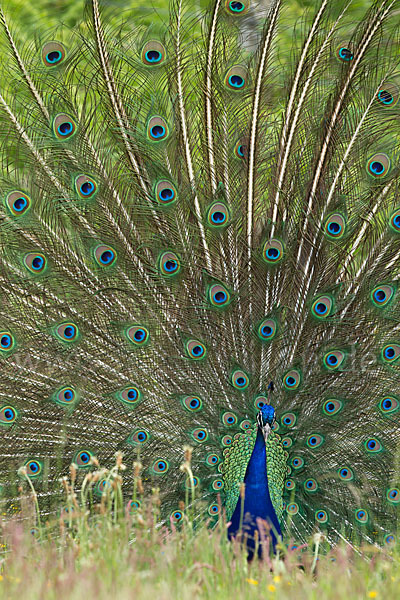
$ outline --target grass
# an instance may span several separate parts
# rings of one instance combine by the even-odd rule
[[[223,520],[213,531],[204,525],[194,531],[192,521],[187,518],[177,526],[166,527],[158,524],[159,499],[156,491],[133,512],[121,502],[122,459],[119,454],[116,466],[109,471],[97,470],[87,474],[79,493],[75,493],[76,469],[72,466],[70,480],[63,479],[67,502],[54,518],[39,519],[34,488],[28,484],[21,510],[13,517],[3,514],[1,524],[0,599],[99,600],[115,597],[119,600],[156,598],[162,600],[255,598],[272,599],[334,599],[397,598],[400,584],[400,549],[394,545],[382,549],[372,546],[363,548],[361,553],[346,545],[338,546],[328,553],[320,554],[320,534],[316,534],[307,546],[292,549],[282,548],[279,557],[256,560],[249,564],[239,544],[228,543]],[[101,501],[92,503],[92,492],[101,477],[110,480],[109,493],[102,494]],[[140,470],[136,467],[135,495],[141,490]],[[187,461],[183,468],[191,469]]]

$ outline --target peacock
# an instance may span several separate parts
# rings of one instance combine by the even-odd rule
[[[17,497],[25,479],[34,486],[42,514],[53,515],[62,494],[61,479],[74,464],[79,482],[97,463],[110,468],[118,451],[127,465],[142,464],[144,493],[158,487],[161,501],[160,521],[177,528],[190,514],[213,525],[225,516],[230,539],[245,531],[250,554],[265,534],[275,550],[280,538],[303,541],[320,531],[331,544],[390,544],[395,539],[400,499],[399,447],[400,359],[400,160],[399,45],[400,6],[398,0],[375,0],[362,18],[349,24],[349,2],[318,0],[311,15],[305,11],[289,35],[284,21],[284,0],[274,0],[267,6],[247,0],[212,0],[203,12],[186,0],[171,0],[166,27],[131,20],[117,24],[98,0],[88,0],[84,21],[74,28],[39,31],[32,41],[24,43],[5,11],[0,12],[2,59],[0,106],[1,173],[0,178],[0,478],[2,499],[6,504]],[[142,500],[133,492],[134,472],[124,474],[124,502],[135,511]],[[109,477],[94,485],[96,499],[108,492]],[[190,469],[181,469],[183,452],[190,457]]]

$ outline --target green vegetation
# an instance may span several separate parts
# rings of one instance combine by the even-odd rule
[[[62,480],[67,499],[56,515],[38,518],[34,488],[25,476],[26,488],[21,487],[21,499],[14,506],[15,516],[11,518],[3,513],[0,533],[0,599],[48,600],[97,599],[115,597],[119,600],[156,598],[178,600],[210,599],[215,600],[236,597],[299,600],[348,598],[352,600],[374,598],[396,598],[400,583],[400,551],[394,544],[382,549],[372,546],[356,550],[345,544],[326,552],[320,552],[326,541],[317,533],[307,546],[282,546],[278,557],[247,563],[246,555],[239,545],[228,543],[226,536],[226,524],[222,520],[213,530],[202,525],[196,529],[190,519],[168,526],[157,525],[159,506],[157,490],[146,500],[139,501],[141,491],[140,464],[134,463],[135,485],[132,500],[124,507],[121,491],[123,470],[122,457],[118,455],[115,467],[108,472],[99,468],[94,458],[94,470],[85,476],[79,492],[75,491],[77,470],[71,465],[71,478]],[[109,483],[100,500],[94,501],[97,484],[105,478]],[[190,473],[190,465],[187,461],[181,466]]]

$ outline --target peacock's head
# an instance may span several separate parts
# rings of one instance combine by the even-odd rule
[[[268,404],[264,404],[261,408],[257,416],[257,422],[259,427],[264,431],[270,431],[276,419],[275,414],[275,410],[272,406]]]

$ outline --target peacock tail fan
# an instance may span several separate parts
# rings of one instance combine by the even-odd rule
[[[32,43],[21,43],[6,15],[0,11],[2,59],[0,106],[1,173],[0,184],[0,479],[3,497],[15,499],[25,478],[34,485],[42,511],[52,513],[63,492],[60,479],[74,462],[79,483],[93,466],[93,457],[110,469],[119,450],[128,468],[123,488],[128,502],[135,482],[130,465],[140,459],[145,490],[160,487],[161,520],[179,522],[190,509],[214,523],[224,512],[229,520],[236,506],[257,436],[256,414],[271,401],[277,416],[266,443],[266,465],[270,497],[283,531],[300,541],[320,529],[331,543],[343,537],[351,543],[392,541],[400,502],[399,450],[400,354],[399,268],[400,261],[398,0],[378,0],[357,23],[349,23],[347,2],[323,0],[296,26],[291,49],[284,42],[283,1],[274,0],[267,10],[249,1],[214,0],[201,15],[185,0],[172,0],[166,27],[145,27],[137,19],[114,28],[97,0],[87,3],[85,23],[71,31],[41,32]],[[185,446],[192,446],[191,473],[180,468]],[[257,25],[250,44],[245,43],[250,16]],[[99,499],[107,486],[106,478],[95,487]]]

